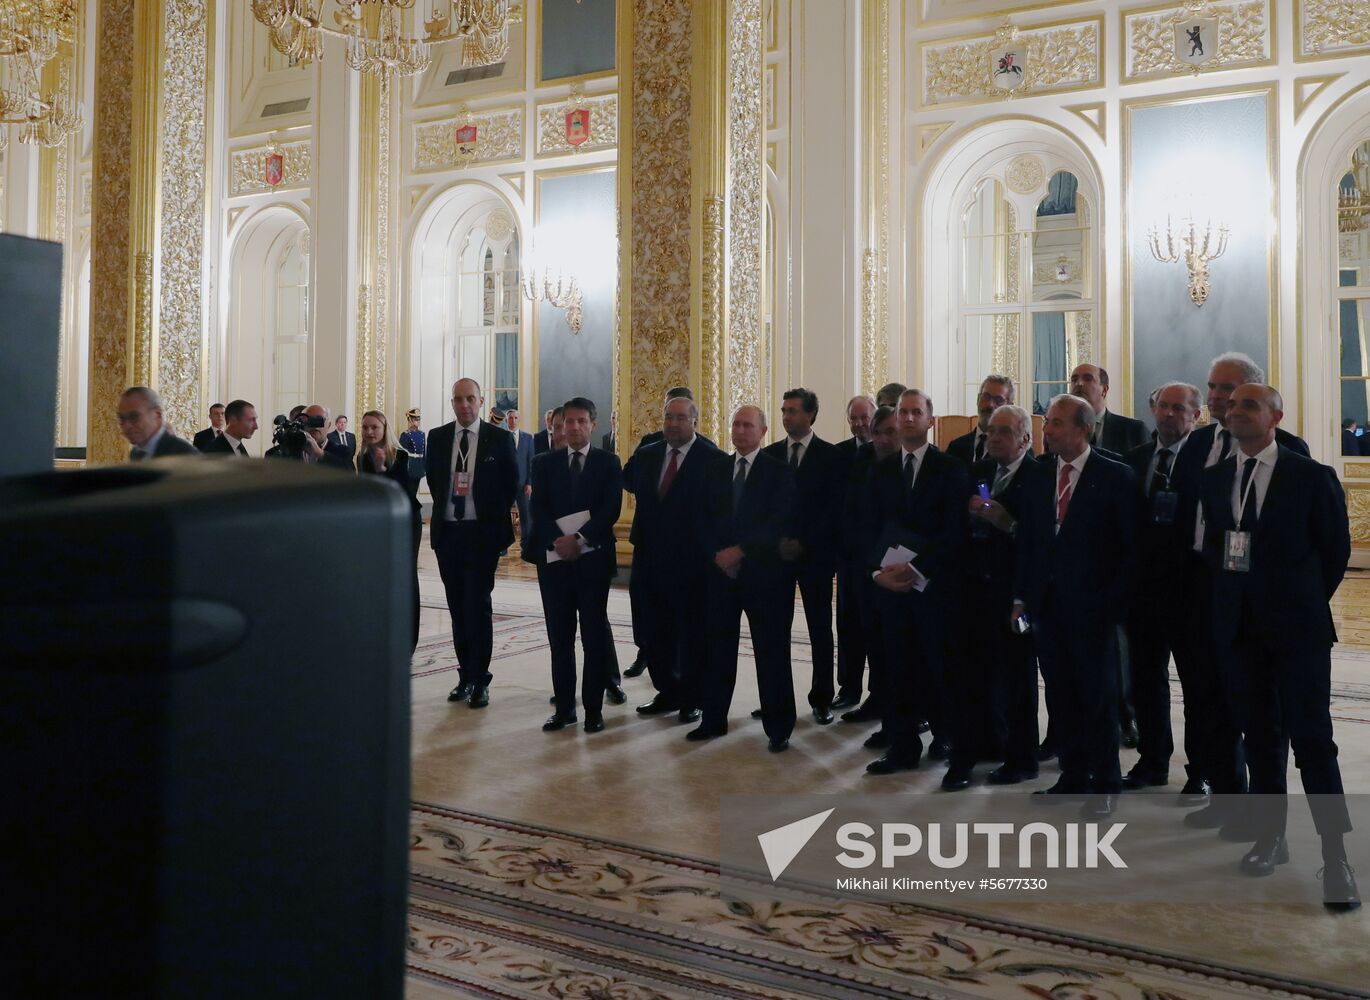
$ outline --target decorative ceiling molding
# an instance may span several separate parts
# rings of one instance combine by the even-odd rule
[[[1090,125],[1100,138],[1106,141],[1107,137],[1107,102],[1092,102],[1090,103],[1067,106],[1065,109],[1083,120]]]
[[[1332,83],[1342,78],[1346,74],[1333,74],[1329,75],[1300,78],[1294,81],[1295,121],[1299,120],[1312,102],[1316,100]]]
[[[500,179],[504,180],[517,191],[520,196],[524,196],[525,186],[525,175],[521,172],[515,172],[500,175]]]
[[[1340,57],[1370,51],[1370,5],[1360,0],[1297,0],[1298,8],[1295,14],[1295,26],[1294,53],[1296,62]]]
[[[1031,26],[1014,26],[1007,23],[997,31],[920,43],[917,50],[920,81],[920,110],[997,102],[1014,98],[1015,92],[996,87],[991,76],[992,52],[1003,43],[1007,32],[1025,51],[1022,82],[1016,92],[1021,97],[1099,88],[1104,77],[1103,20],[1102,16]]]
[[[914,0],[913,6],[916,23],[920,26],[961,21],[979,20],[988,17],[1000,16],[1017,11],[1029,12],[1076,2],[1078,0]]]
[[[238,223],[242,216],[247,210],[245,206],[232,207],[228,209],[227,218],[227,232],[231,235],[234,231]]]
[[[514,107],[460,114],[415,125],[412,131],[411,161],[415,172],[431,172],[484,163],[522,159],[524,148],[524,107]],[[477,128],[475,141],[467,146],[469,153],[460,152],[455,135],[457,129],[469,125]]]
[[[1125,83],[1274,64],[1275,59],[1273,38],[1274,22],[1271,0],[1212,0],[1199,12],[1202,17],[1216,18],[1219,22],[1217,51],[1201,66],[1190,66],[1177,56],[1177,20],[1189,14],[1188,5],[1173,3],[1160,7],[1152,6],[1123,11],[1122,79]]]
[[[921,160],[930,148],[951,126],[953,122],[940,122],[920,126],[917,131],[916,144],[916,155],[915,160]]]
[[[1018,194],[1029,195],[1037,193],[1046,184],[1046,167],[1041,158],[1032,154],[1024,154],[1014,158],[1010,163],[1005,178],[1008,188]]]
[[[265,191],[307,188],[311,182],[313,143],[307,140],[280,144],[278,149],[284,156],[282,181],[274,187],[266,182],[265,162],[270,146],[264,144],[234,151],[230,156],[229,197],[259,193]]]
[[[431,185],[415,185],[408,188],[409,200],[408,210],[411,214],[415,208],[427,192],[431,189]]]
[[[537,127],[536,154],[539,157],[616,148],[618,137],[618,99],[616,93],[602,96],[563,99],[536,106]],[[573,146],[567,139],[567,113],[583,108],[590,112],[589,136],[578,146]]]

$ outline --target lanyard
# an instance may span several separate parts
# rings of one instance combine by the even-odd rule
[[[1259,468],[1259,461],[1257,467],[1252,469],[1252,474],[1247,483],[1247,487],[1240,497],[1237,513],[1236,527],[1240,531],[1246,504],[1255,487],[1256,474]]]

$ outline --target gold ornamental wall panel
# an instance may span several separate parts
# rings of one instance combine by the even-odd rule
[[[538,105],[536,112],[537,130],[535,148],[537,157],[589,152],[615,148],[618,142],[618,98],[615,94],[570,100],[560,100]],[[567,139],[567,114],[578,109],[584,109],[590,112],[589,136],[580,144],[574,147]]]
[[[279,149],[283,156],[283,180],[273,188],[266,180],[265,163],[270,147],[265,144],[235,151],[230,155],[229,174],[229,196],[234,197],[274,190],[279,191],[308,188],[311,184],[313,143],[307,141],[280,144]]]
[[[1124,10],[1121,61],[1123,82],[1189,75],[1199,72],[1176,57],[1176,19],[1188,13],[1187,5],[1172,3]],[[1202,10],[1202,16],[1218,18],[1218,49],[1201,69],[1202,73],[1274,64],[1275,42],[1272,0],[1227,0],[1223,2],[1211,2]]]
[[[1352,484],[1346,484],[1345,488],[1350,526],[1350,532],[1353,544],[1358,547],[1370,547],[1370,487]]]
[[[414,125],[411,158],[415,172],[446,170],[481,163],[503,162],[522,159],[524,150],[524,109],[520,107],[474,112]],[[476,141],[469,147],[470,153],[463,153],[457,144],[456,129],[471,124],[477,128]]]
[[[1294,52],[1296,61],[1304,61],[1360,54],[1370,51],[1370,4],[1362,0],[1296,0]]]
[[[991,31],[953,38],[920,43],[917,50],[920,110],[1003,101],[1014,96],[1025,97],[1041,94],[1073,92],[1102,86],[1104,75],[1103,17],[1016,27],[1016,42],[1025,47],[1027,58],[1021,87],[1015,92],[997,88],[991,78],[991,53],[1001,42],[999,35]]]
[[[729,0],[726,49],[728,56],[728,147],[729,171],[728,220],[728,299],[727,376],[729,412],[744,404],[756,404],[769,412],[769,349],[763,330],[763,277],[764,141],[762,70],[764,64],[762,11],[759,0]]]

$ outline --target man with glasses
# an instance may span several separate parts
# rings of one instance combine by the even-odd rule
[[[156,392],[144,386],[134,386],[125,390],[119,397],[117,415],[121,434],[132,446],[129,460],[136,461],[180,455],[199,455],[193,444],[177,437],[164,421],[162,401]]]

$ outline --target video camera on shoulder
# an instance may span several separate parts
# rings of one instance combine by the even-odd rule
[[[321,429],[326,426],[326,418],[322,416],[310,416],[302,414],[292,422],[285,414],[278,414],[274,419],[273,444],[292,457],[302,457],[308,447],[306,436],[311,428]]]

